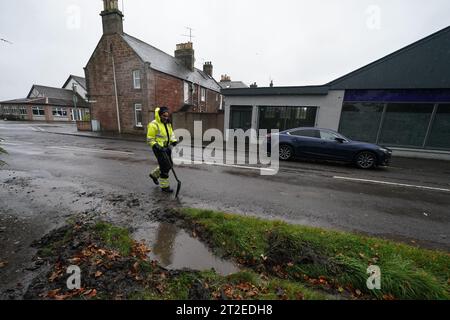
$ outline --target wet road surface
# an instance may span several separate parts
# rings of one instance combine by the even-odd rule
[[[392,167],[368,171],[361,171],[347,165],[309,162],[295,162],[281,163],[280,172],[275,176],[259,176],[259,171],[207,165],[183,165],[176,168],[183,184],[180,200],[180,205],[204,208],[209,208],[275,219],[281,219],[295,223],[352,231],[402,240],[414,239],[425,246],[450,249],[449,229],[450,199],[450,163],[441,161],[394,158]],[[82,181],[91,185],[108,186],[130,193],[146,194],[149,199],[162,196],[148,178],[149,169],[157,164],[151,151],[145,144],[136,142],[105,140],[56,135],[37,130],[35,125],[4,123],[0,125],[0,137],[6,140],[1,144],[10,154],[5,158],[9,166],[2,169],[30,172],[43,176],[50,176],[62,181],[75,183]],[[393,183],[387,186],[384,182]]]

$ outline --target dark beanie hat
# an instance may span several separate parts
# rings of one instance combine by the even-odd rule
[[[165,107],[161,107],[159,111],[159,114],[162,115],[163,113],[170,112],[169,108],[164,106]]]

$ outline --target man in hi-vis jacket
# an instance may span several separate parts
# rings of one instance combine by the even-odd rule
[[[147,136],[147,143],[151,146],[158,161],[159,166],[150,173],[150,177],[156,185],[160,185],[163,192],[168,193],[173,193],[173,190],[170,188],[169,173],[173,165],[171,148],[177,145],[178,143],[171,124],[169,110],[167,107],[162,107],[155,110],[155,120],[148,125]]]

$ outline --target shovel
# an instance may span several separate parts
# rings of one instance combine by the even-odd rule
[[[164,156],[166,159],[171,165],[171,169],[174,176],[177,182],[177,187],[176,191],[175,198],[179,198],[178,197],[181,187],[181,181],[179,180],[177,175],[174,169],[174,166],[172,161],[165,151],[163,151]]]

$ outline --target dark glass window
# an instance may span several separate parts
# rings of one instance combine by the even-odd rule
[[[335,134],[327,131],[321,130],[320,133],[320,137],[322,140],[335,141],[336,138],[338,138],[338,135]]]
[[[315,138],[320,138],[320,134],[318,130],[308,129],[303,130],[291,131],[290,134],[294,136],[310,137]]]
[[[33,107],[32,109],[33,115],[39,116],[43,116],[45,115],[45,111],[43,107]]]
[[[231,106],[231,110],[230,129],[242,129],[246,131],[251,128],[252,117],[252,113],[253,107],[249,106]]]
[[[427,147],[442,149],[450,149],[450,104],[442,104],[438,106],[437,111],[427,144]]]
[[[404,146],[422,147],[424,143],[425,138],[433,110],[434,106],[433,104],[408,104],[388,104],[381,134],[380,143],[389,145]]]
[[[277,129],[282,131],[294,128],[305,127],[314,127],[315,125],[317,111],[317,107],[294,107],[272,106],[261,106],[259,109],[259,128],[268,130]]]
[[[342,111],[340,123],[339,132],[351,139],[356,140],[376,143],[379,128],[383,111],[384,105],[380,103],[345,103]]]

